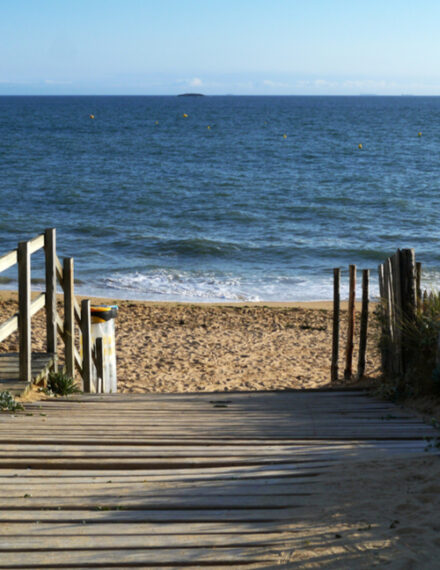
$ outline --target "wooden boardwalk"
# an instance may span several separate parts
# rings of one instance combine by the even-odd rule
[[[337,462],[421,452],[425,447],[424,437],[436,434],[431,427],[390,404],[371,399],[360,392],[287,392],[179,395],[88,395],[28,404],[24,413],[0,414],[0,568],[182,568],[272,568],[286,561],[295,544],[294,525],[314,517],[317,483],[325,480],[329,467]]]

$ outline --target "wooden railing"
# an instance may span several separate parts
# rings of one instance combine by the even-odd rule
[[[74,295],[74,258],[64,258],[62,266],[56,252],[56,230],[52,228],[46,230],[44,234],[40,235],[29,241],[19,242],[18,248],[0,257],[0,273],[18,263],[18,312],[0,326],[0,343],[18,329],[19,343],[19,379],[29,383],[32,381],[31,360],[31,318],[44,307],[46,308],[46,352],[54,355],[54,369],[57,369],[58,335],[62,339],[64,346],[64,372],[73,378],[77,369],[82,379],[84,392],[98,391],[103,384],[103,367],[102,342],[96,343],[96,348],[92,348],[91,331],[90,300],[83,300],[80,305]],[[45,251],[45,278],[46,290],[31,301],[31,255],[41,249]],[[57,314],[57,282],[61,285],[64,295],[64,320]],[[75,345],[76,328],[76,324],[82,341],[82,356]],[[98,386],[92,386],[92,365],[97,367]]]

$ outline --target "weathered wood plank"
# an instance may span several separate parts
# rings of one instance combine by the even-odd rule
[[[0,272],[2,272],[8,269],[13,266],[17,263],[17,250],[15,249],[5,254],[0,257]]]
[[[59,568],[93,565],[114,564],[114,560],[123,560],[126,565],[141,564],[148,567],[167,564],[181,564],[194,563],[195,557],[198,564],[209,563],[220,563],[255,562],[276,563],[279,559],[279,555],[274,546],[270,549],[258,547],[238,547],[234,548],[224,547],[215,548],[183,549],[178,548],[174,549],[130,549],[91,550],[68,550],[68,556],[60,556],[60,551],[32,551],[26,552],[26,567],[50,565]],[[0,558],[0,568],[6,568],[23,567],[23,555],[9,552],[4,552]]]
[[[119,536],[114,534],[110,536],[103,535],[99,537],[98,542],[96,536],[88,536],[83,533],[77,535],[73,534],[58,536],[49,534],[41,536],[8,536],[3,534],[0,543],[0,552],[9,551],[24,551],[40,550],[44,541],[44,550],[71,550],[88,549],[92,550],[111,549],[133,549],[160,548],[164,549],[214,547],[225,547],[229,548],[278,545],[293,538],[293,534],[288,532],[249,533],[195,534],[181,528],[179,534],[126,535]],[[54,529],[56,533],[59,529]],[[92,529],[87,529],[90,533]]]
[[[29,247],[29,251],[30,255],[34,253],[45,246],[45,235],[41,234],[32,239],[28,241]]]
[[[204,535],[216,535],[222,533],[233,535],[265,536],[277,533],[285,533],[289,537],[297,531],[290,529],[288,523],[262,521],[261,523],[255,522],[241,522],[236,523],[220,522],[192,523],[190,530],[185,522],[169,523],[164,522],[159,525],[154,523],[144,522],[134,523],[119,523],[109,524],[90,521],[75,523],[58,522],[54,523],[39,522],[9,523],[5,522],[0,525],[0,536],[38,536],[53,535],[55,530],[57,536],[77,536],[98,535],[110,537],[131,534],[147,536],[180,535],[197,534]]]
[[[0,325],[0,343],[8,337],[18,329],[18,313],[17,313],[11,317],[6,321]]]
[[[57,509],[13,510],[0,510],[0,523],[13,522],[61,522],[80,523],[84,520],[109,523],[168,522],[196,522],[200,523],[211,522],[275,522],[298,521],[309,519],[314,516],[310,508],[306,506],[297,508],[261,509],[204,509],[200,510],[192,509],[179,510],[173,508],[169,510],[164,509],[152,510],[145,509],[121,510],[92,510],[88,509],[62,510]]]
[[[43,308],[45,307],[46,296],[45,292],[41,293],[31,302],[30,307],[30,314],[31,318],[33,316]]]

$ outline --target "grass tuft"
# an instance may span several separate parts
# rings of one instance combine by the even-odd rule
[[[75,382],[73,378],[62,372],[50,372],[48,379],[47,389],[53,393],[57,395],[65,396],[81,392],[80,390]]]

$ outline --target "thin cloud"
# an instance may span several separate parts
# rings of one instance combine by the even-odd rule
[[[198,78],[199,77],[195,77],[189,81],[189,85],[192,87],[199,87],[203,85],[203,83],[202,79]]]

